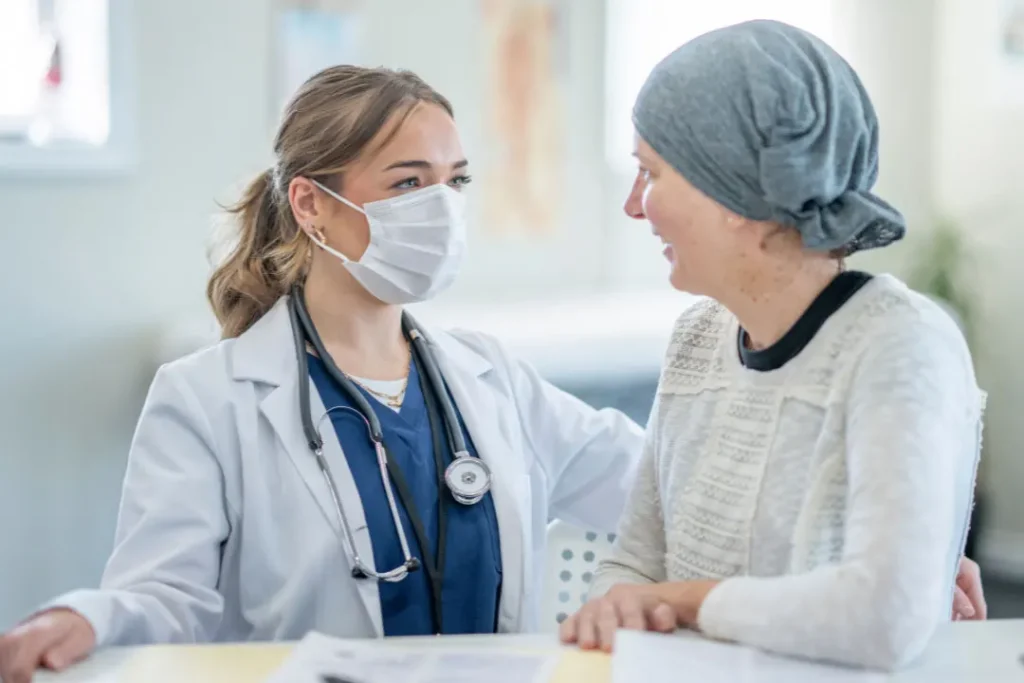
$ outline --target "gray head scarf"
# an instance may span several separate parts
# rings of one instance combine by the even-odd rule
[[[845,253],[885,246],[903,237],[906,223],[898,211],[870,192],[878,173],[878,123],[870,100],[855,72],[834,50],[810,34],[780,22],[759,20],[728,27],[702,35],[677,49],[656,67],[641,90],[634,108],[634,123],[639,136],[696,188],[736,214],[755,220],[769,220],[796,227],[806,248],[824,251],[842,249]]]

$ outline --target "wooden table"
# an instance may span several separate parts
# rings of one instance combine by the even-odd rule
[[[264,680],[284,660],[290,649],[290,644],[239,644],[231,645],[157,646],[107,649],[62,674],[40,673],[35,680],[44,683],[254,683]],[[993,620],[986,622],[949,624],[940,629],[922,660],[916,665],[900,673],[879,679],[896,683],[949,683],[958,682],[1008,683],[1024,679],[1024,620]],[[560,648],[553,635],[517,635],[431,638],[396,638],[380,642],[385,645],[421,647],[460,647],[526,651],[548,651]],[[611,681],[611,657],[598,653],[585,653],[572,649],[562,649],[563,656],[552,683],[606,683]]]

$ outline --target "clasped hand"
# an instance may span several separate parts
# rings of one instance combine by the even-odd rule
[[[620,584],[612,587],[606,595],[591,600],[561,625],[560,634],[562,642],[578,644],[582,649],[599,649],[611,651],[617,629],[644,630],[667,633],[677,629],[696,627],[701,605],[717,583],[716,581],[684,581],[652,584]],[[978,564],[963,556],[959,564],[951,616],[953,621],[987,619],[987,608]]]

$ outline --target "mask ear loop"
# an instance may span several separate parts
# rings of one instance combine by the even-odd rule
[[[323,250],[339,259],[344,263],[352,263],[354,259],[351,259],[337,250],[327,245],[325,236],[322,228],[319,228],[319,235],[311,234],[318,229],[310,225],[312,229],[309,234],[311,240]],[[324,185],[318,181],[310,178],[310,182],[329,196],[366,216],[365,210]]]
[[[315,180],[309,179],[313,184],[329,196],[357,211],[365,215],[366,215],[365,210],[319,182]]]

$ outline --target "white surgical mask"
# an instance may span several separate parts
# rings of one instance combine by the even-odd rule
[[[448,288],[454,281],[466,252],[466,222],[465,197],[448,185],[438,184],[394,197],[358,206],[318,182],[312,181],[325,193],[365,215],[369,224],[370,242],[364,254],[355,262],[314,236],[312,238],[320,248],[340,259],[356,280],[375,297],[388,304],[405,304],[428,300]]]

